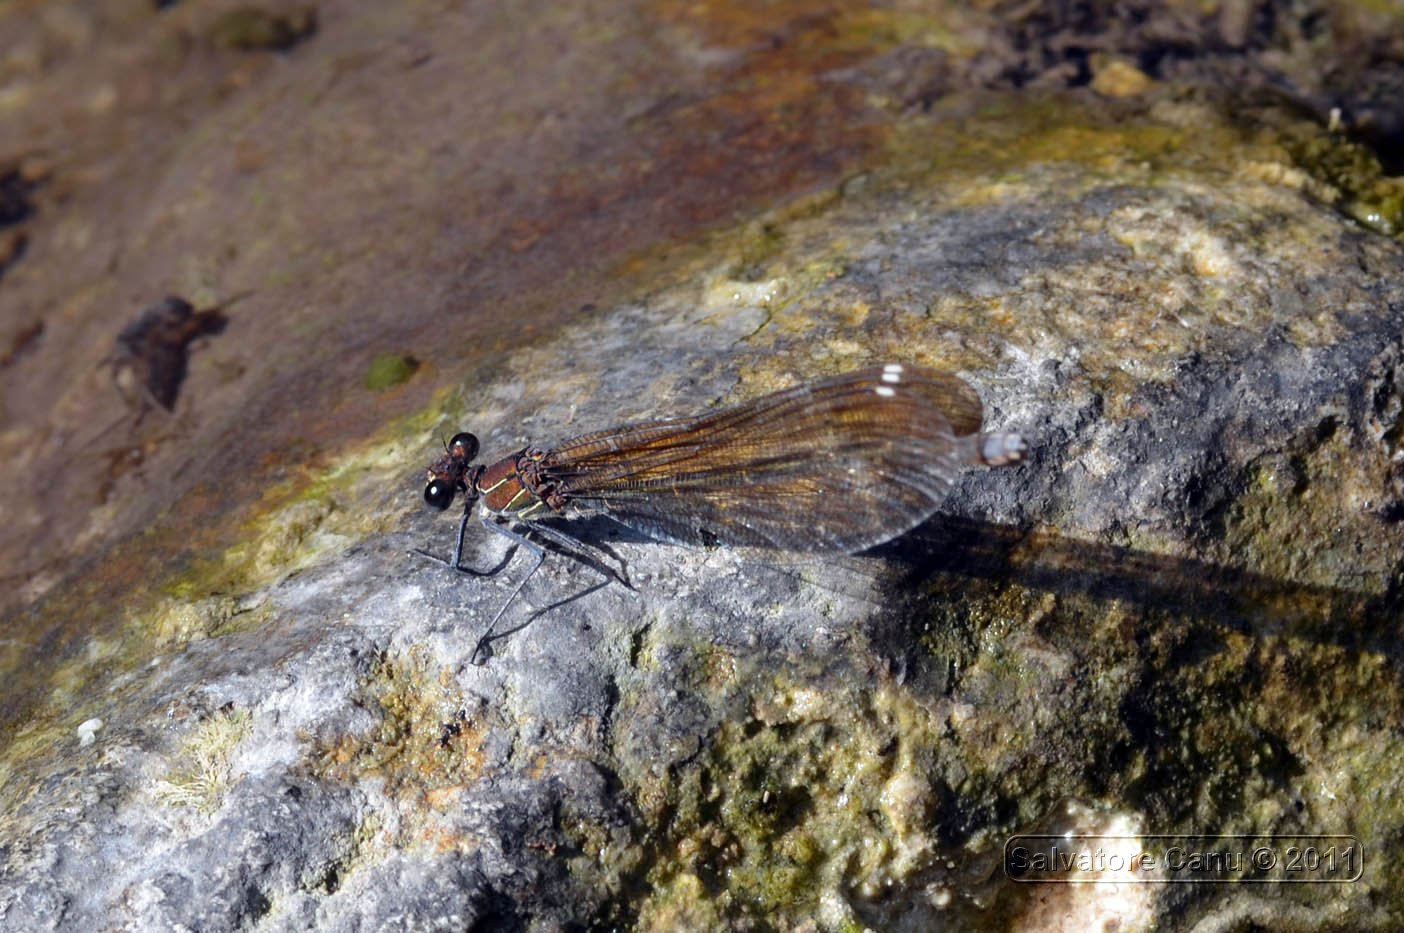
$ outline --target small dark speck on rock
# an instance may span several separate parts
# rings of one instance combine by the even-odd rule
[[[45,327],[43,320],[29,322],[22,326],[10,336],[4,350],[0,350],[0,368],[6,367],[31,350],[37,343],[44,333]]]
[[[4,273],[5,269],[22,257],[28,245],[28,236],[24,230],[10,230],[0,234],[0,276]]]
[[[0,171],[0,226],[17,223],[26,219],[32,212],[29,196],[33,186],[28,182],[17,167],[8,171]]]

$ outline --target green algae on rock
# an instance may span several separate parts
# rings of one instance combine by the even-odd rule
[[[408,354],[380,353],[373,359],[366,373],[364,383],[367,389],[374,391],[382,391],[404,383],[416,373],[420,366],[420,362]]]

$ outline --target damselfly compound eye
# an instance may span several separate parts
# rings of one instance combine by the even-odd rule
[[[475,435],[465,432],[454,435],[449,444],[449,449],[451,453],[466,460],[471,460],[477,455],[479,448],[479,442]]]
[[[428,483],[424,491],[425,500],[429,505],[443,511],[451,504],[456,491],[453,483],[442,480],[436,479]]]

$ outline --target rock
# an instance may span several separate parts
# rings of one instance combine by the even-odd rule
[[[668,58],[750,89],[768,56],[804,55],[821,42],[821,74],[880,102],[889,146],[832,167],[822,185],[763,210],[729,187],[736,219],[590,278],[575,249],[590,229],[556,222],[616,211],[645,226],[655,202],[629,199],[632,168],[581,147],[590,169],[549,189],[581,214],[505,210],[470,215],[500,236],[478,238],[472,274],[406,294],[404,282],[436,282],[446,229],[397,228],[412,244],[380,236],[315,253],[302,303],[254,294],[218,348],[248,360],[252,376],[193,395],[176,440],[147,439],[147,477],[69,533],[80,574],[15,615],[1,669],[8,740],[0,760],[0,919],[8,929],[679,926],[1046,928],[1061,923],[1394,927],[1402,703],[1397,649],[1404,561],[1404,246],[1327,201],[1292,141],[1324,128],[1267,108],[1248,131],[1219,95],[1190,93],[1163,74],[1135,98],[951,90],[962,55],[941,56],[941,80],[879,93],[894,53],[877,65],[830,59],[834,21],[724,34]],[[602,522],[573,527],[627,583],[551,552],[500,623],[490,658],[474,657],[478,637],[530,566],[530,555],[470,523],[464,562],[484,574],[455,574],[415,551],[451,553],[458,517],[424,509],[421,472],[455,431],[482,438],[485,459],[645,417],[688,415],[792,383],[886,360],[911,361],[961,374],[982,396],[986,429],[1018,429],[1031,441],[1027,462],[961,474],[941,516],[874,553],[832,559],[655,543]],[[1330,835],[1369,854],[1354,884],[1156,885],[1107,897],[1010,877],[1004,843],[1017,834],[1122,836],[1113,852],[1150,848],[1153,834]],[[163,190],[180,208],[138,227],[156,250],[163,223],[190,237],[206,229],[199,199],[178,183],[204,173],[180,160]],[[501,316],[493,278],[548,268],[540,288],[571,284],[569,299]],[[7,438],[17,484],[52,462],[90,482],[89,462]],[[299,310],[333,308],[342,293],[424,317],[426,329]],[[715,98],[647,100],[628,126],[678,126]],[[423,362],[393,393],[360,385],[377,352]],[[517,159],[574,128],[571,110],[532,124]],[[389,287],[365,270],[381,243],[409,272]],[[68,329],[52,319],[23,366],[37,369]],[[14,527],[43,539],[42,512],[15,510]],[[43,269],[46,228],[17,267]],[[267,250],[257,230],[235,224],[229,239]],[[55,467],[50,492],[88,488]],[[289,216],[321,216],[281,187]],[[757,118],[740,122],[762,136],[789,125]],[[439,52],[395,81],[447,66]],[[670,196],[690,198],[687,172],[673,175]]]

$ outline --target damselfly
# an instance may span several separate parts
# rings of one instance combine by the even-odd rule
[[[482,503],[482,524],[531,550],[536,560],[490,623],[478,646],[488,642],[498,621],[545,558],[545,551],[516,527],[579,552],[585,545],[545,520],[602,515],[655,539],[691,546],[723,545],[776,548],[794,551],[856,553],[902,535],[937,512],[961,464],[1003,465],[1020,461],[1027,447],[1017,433],[980,433],[983,415],[980,397],[959,377],[908,364],[889,363],[786,389],[734,407],[695,417],[649,421],[582,435],[551,448],[526,447],[487,465],[473,463],[480,443],[470,432],[454,435],[442,457],[429,468],[424,500],[442,511],[461,493],[466,504],[450,566],[460,570],[466,527],[476,504]]]

